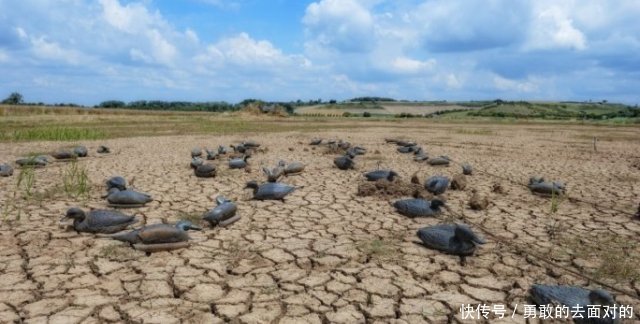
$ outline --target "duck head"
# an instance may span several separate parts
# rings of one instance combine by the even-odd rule
[[[193,230],[199,231],[203,229],[202,228],[193,224],[193,223],[187,220],[181,220],[175,224],[175,227],[180,229],[184,231]]]
[[[594,305],[614,305],[615,301],[613,297],[610,293],[605,290],[601,289],[593,289],[595,290],[591,290],[589,294],[589,298],[590,302]]]
[[[216,201],[217,205],[221,205],[227,202],[231,202],[232,201],[228,199],[221,195],[220,195],[216,197]]]
[[[76,221],[80,222],[84,220],[86,216],[85,212],[81,209],[77,207],[73,207],[69,209],[68,209],[64,218],[62,219],[68,218],[72,219]]]
[[[258,191],[259,186],[257,182],[258,181],[253,180],[246,182],[245,188],[249,188],[253,189],[254,193]]]
[[[397,177],[400,175],[394,171],[390,171],[388,177],[387,175],[387,180],[392,181]]]
[[[431,208],[435,210],[439,210],[440,208],[441,207],[445,205],[445,204],[442,200],[438,199],[433,199],[430,203]]]

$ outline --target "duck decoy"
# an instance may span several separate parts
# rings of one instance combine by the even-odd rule
[[[283,163],[279,163],[275,168],[271,169],[269,169],[265,167],[263,167],[263,171],[267,177],[267,181],[270,182],[277,182],[280,177],[284,174],[284,168]]]
[[[376,170],[364,174],[365,178],[366,177],[367,181],[376,181],[382,179],[386,179],[389,181],[393,181],[397,176],[398,178],[399,174],[392,170]]]
[[[215,160],[217,158],[218,154],[219,153],[213,150],[205,149],[206,155],[206,160]]]
[[[15,161],[15,163],[22,167],[28,166],[37,167],[43,167],[47,165],[49,161],[48,161],[47,157],[43,155],[38,155],[40,156],[35,156],[26,158],[22,158]]]
[[[464,175],[472,175],[473,171],[473,169],[471,165],[467,163],[466,163],[462,165],[462,170]]]
[[[450,181],[448,177],[442,176],[432,176],[426,180],[425,185],[424,185],[427,191],[435,195],[439,195],[443,193],[447,190]]]
[[[81,209],[76,207],[74,207],[67,210],[66,214],[61,221],[61,222],[67,219],[73,219],[73,227],[77,232],[100,233],[109,234],[118,232],[139,221],[136,217],[124,214],[115,210],[92,210],[87,213]]]
[[[561,182],[550,182],[546,181],[541,177],[531,177],[529,181],[528,188],[534,193],[546,195],[563,195],[565,192],[565,184]]]
[[[450,163],[450,161],[448,157],[444,156],[439,156],[441,157],[436,157],[428,160],[427,162],[429,165],[436,166],[440,166],[440,165],[444,166],[448,166]]]
[[[340,169],[341,170],[355,169],[355,162],[353,161],[354,155],[347,153],[347,154],[335,158],[334,161],[334,165]]]
[[[202,151],[200,147],[196,147],[191,150],[191,157],[193,158],[202,156]]]
[[[198,166],[194,169],[194,173],[196,177],[205,178],[211,178],[216,176],[217,172],[216,166],[212,164],[208,163],[205,163]]]
[[[345,150],[350,148],[351,147],[351,143],[347,141],[343,141],[341,140],[337,142],[337,146],[341,149]]]
[[[391,143],[396,144],[399,140],[400,142],[400,140],[392,138],[386,138],[384,139],[386,143]]]
[[[284,201],[285,197],[296,189],[296,187],[277,182],[273,183],[270,182],[260,185],[255,181],[248,181],[245,188],[249,188],[253,189],[253,200],[280,200]]]
[[[76,159],[78,156],[74,151],[70,150],[60,149],[62,150],[57,150],[51,153],[51,156],[58,160],[65,160]]]
[[[286,165],[284,168],[284,175],[288,175],[298,174],[305,170],[305,166],[303,163],[295,161]]]
[[[400,153],[407,154],[405,153],[410,153],[414,151],[414,147],[412,146],[401,146],[397,148],[397,151]]]
[[[236,215],[237,207],[235,203],[229,200],[222,196],[218,196],[216,199],[217,206],[203,215],[203,219],[209,222],[212,227],[217,225],[224,227],[229,225],[237,221],[241,218],[239,215]]]
[[[107,190],[109,190],[113,188],[117,188],[119,190],[126,190],[127,186],[127,184],[126,179],[120,176],[116,176],[109,178],[106,182]]]
[[[243,144],[240,144],[236,145],[230,145],[230,146],[234,151],[236,153],[245,153],[247,149]]]
[[[245,148],[255,148],[260,147],[260,144],[255,141],[251,140],[247,140],[249,141],[243,141],[242,144]]]
[[[201,228],[186,220],[181,220],[174,225],[164,224],[157,224],[149,225],[124,233],[113,234],[110,237],[116,240],[131,244],[134,248],[142,251],[149,252],[165,251],[180,248],[187,247],[191,238],[187,233],[188,230],[201,230]]]
[[[224,146],[220,145],[218,148],[218,153],[219,155],[223,155],[227,154],[227,150]]]
[[[149,194],[143,193],[128,189],[124,190],[120,190],[114,187],[110,189],[106,197],[110,207],[131,208],[140,207],[153,200]]]
[[[102,145],[100,145],[97,150],[97,153],[104,154],[106,154],[111,152],[109,147]]]
[[[87,157],[88,155],[88,151],[86,147],[81,145],[77,146],[76,145],[73,149],[73,153],[77,155],[79,157]]]
[[[425,217],[434,216],[441,212],[440,207],[444,206],[444,202],[438,199],[434,199],[430,201],[423,199],[417,198],[419,199],[411,199],[399,200],[393,203],[393,205],[397,211],[401,214],[412,218],[415,217]]]
[[[355,156],[356,155],[364,155],[367,151],[366,149],[360,146],[355,146],[350,148],[349,148],[348,152],[350,152],[350,154]]]
[[[0,177],[8,177],[12,175],[13,175],[14,170],[13,169],[9,164],[0,164]]]
[[[190,167],[193,169],[195,169],[199,166],[203,164],[204,164],[204,160],[202,158],[198,157],[193,157],[190,163]]]
[[[308,144],[311,145],[319,145],[321,144],[323,140],[321,139],[312,139],[310,143]]]
[[[408,147],[416,146],[418,144],[412,141],[399,140],[395,142],[397,146]]]
[[[620,314],[614,311],[615,300],[611,294],[605,290],[601,289],[595,289],[591,290],[576,286],[558,285],[551,285],[533,284],[529,290],[531,302],[539,306],[552,304],[566,306],[572,309],[577,308],[576,313],[572,317],[575,323],[585,323],[611,324],[620,322]],[[597,314],[588,314],[588,305],[609,306],[609,307],[601,307]]]
[[[249,156],[246,156],[246,155],[241,158],[236,158],[229,160],[229,168],[232,169],[241,169],[246,167],[247,165],[247,161],[249,158]]]
[[[465,257],[471,255],[475,252],[477,245],[486,244],[485,240],[477,236],[467,225],[461,224],[441,224],[422,228],[416,233],[424,245],[429,248],[438,250],[448,254],[457,255],[461,257],[461,263],[465,264]]]

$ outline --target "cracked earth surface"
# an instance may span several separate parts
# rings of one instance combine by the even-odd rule
[[[637,265],[640,222],[609,207],[635,212],[640,194],[640,171],[633,166],[639,160],[640,141],[620,140],[600,141],[598,153],[592,153],[589,140],[575,139],[583,130],[577,127],[534,126],[525,129],[498,125],[487,135],[466,134],[437,125],[419,129],[371,128],[352,134],[343,132],[258,134],[221,136],[185,136],[137,138],[82,142],[90,149],[90,156],[77,162],[86,169],[93,186],[89,199],[70,199],[62,193],[37,201],[12,198],[17,176],[0,179],[2,206],[13,205],[0,227],[0,322],[55,323],[131,322],[136,323],[376,323],[468,323],[460,318],[460,304],[504,304],[509,315],[517,305],[515,317],[495,321],[501,323],[524,323],[523,310],[529,287],[534,283],[582,285],[592,287],[599,285],[509,247],[514,244],[547,257],[561,266],[583,274],[602,273],[603,262],[589,252],[605,248],[592,243],[611,236],[615,242],[632,242],[623,253]],[[226,228],[212,228],[190,235],[198,241],[186,249],[147,255],[116,241],[60,229],[57,223],[69,207],[107,208],[100,196],[105,178],[115,175],[134,178],[134,188],[152,194],[155,200],[144,207],[123,212],[143,214],[145,223],[174,222],[186,215],[200,215],[213,206],[218,193],[237,201],[241,220]],[[446,155],[458,161],[471,163],[477,171],[467,178],[467,187],[460,191],[450,190],[444,195],[450,209],[437,217],[411,219],[397,214],[386,200],[379,197],[360,197],[355,194],[363,172],[375,169],[379,160],[382,167],[395,169],[406,181],[417,171],[421,180],[436,174],[452,176],[461,172],[460,166],[436,167],[412,161],[412,156],[397,153],[395,145],[385,144],[384,137],[403,136],[417,141],[431,156]],[[462,265],[457,258],[416,245],[418,228],[450,221],[466,222],[489,241]],[[257,139],[267,151],[254,155],[250,172],[227,169],[226,160],[213,162],[220,167],[216,179],[197,179],[189,167],[191,148],[228,145],[244,139]],[[243,184],[250,179],[264,180],[261,165],[274,166],[279,159],[303,161],[307,166],[303,174],[284,178],[280,181],[302,187],[284,201],[250,201]],[[524,187],[497,179],[480,170],[525,183],[532,174],[567,182],[570,196],[602,203],[597,206],[564,200],[553,215],[549,213],[550,199],[533,195]],[[333,156],[306,144],[314,137],[344,139],[367,148],[367,155],[356,157],[357,170],[341,171],[332,166]],[[27,152],[50,151],[61,145],[52,141],[16,144],[0,144],[0,157],[10,162]],[[56,162],[36,171],[35,192],[44,192],[60,184],[66,163]],[[636,278],[609,278],[600,275],[601,280],[638,296],[640,283]],[[473,211],[467,206],[473,188],[492,201],[487,210]],[[630,305],[640,312],[639,300],[612,291],[619,304]],[[99,144],[111,146],[113,153],[101,157],[94,153]],[[611,129],[640,139],[638,129]],[[507,191],[503,194],[491,192],[497,182]]]

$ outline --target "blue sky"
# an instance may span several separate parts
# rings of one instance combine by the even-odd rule
[[[58,0],[0,0],[0,98],[18,90],[30,102],[69,102],[91,105],[110,99],[137,100],[240,101],[247,98],[274,100],[345,99],[362,96],[381,96],[412,100],[471,100],[475,99],[552,100],[604,100],[634,104],[640,101],[640,0],[330,0],[309,1],[295,0],[138,0]]]

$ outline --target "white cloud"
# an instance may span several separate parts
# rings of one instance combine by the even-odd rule
[[[425,61],[420,61],[405,57],[396,57],[391,63],[393,70],[400,73],[414,74],[419,73],[423,73],[432,70],[436,64],[436,60],[432,59]]]
[[[366,52],[373,48],[374,34],[374,18],[367,8],[358,1],[354,0],[320,0],[322,1],[312,3],[308,6],[302,21],[310,37],[310,42],[306,45],[311,48],[318,46],[323,47],[329,47],[344,52]]]
[[[496,89],[503,91],[514,91],[517,93],[530,93],[535,92],[539,90],[538,84],[532,80],[525,80],[521,81],[508,79],[498,75],[494,75],[492,80],[494,85]]]
[[[545,8],[536,14],[532,22],[530,39],[525,47],[531,49],[546,49],[563,48],[580,50],[584,50],[587,46],[587,41],[585,35],[573,25],[573,21],[563,9],[554,5],[553,7]]]

